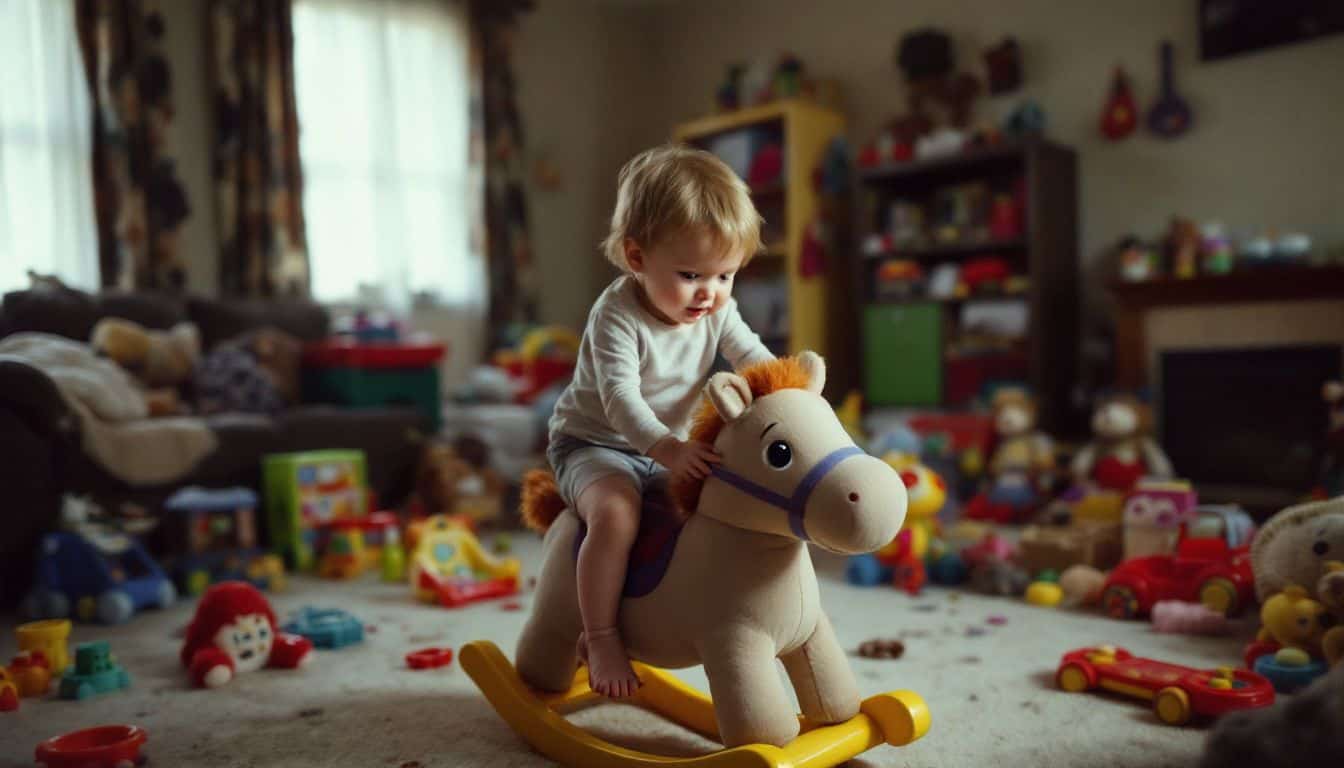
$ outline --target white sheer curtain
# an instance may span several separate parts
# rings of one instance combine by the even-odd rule
[[[471,81],[469,23],[464,3],[445,0],[295,0],[293,11],[296,92],[304,186],[304,208],[314,297],[328,302],[377,304],[402,314],[416,297],[432,297],[435,303],[458,309],[484,306],[484,260],[471,241],[472,222],[481,216],[483,178],[469,163]]]
[[[91,107],[74,21],[74,3],[49,0],[0,0],[0,292],[28,286],[27,270],[56,274],[69,285],[91,289],[98,286],[98,251],[91,176]]]

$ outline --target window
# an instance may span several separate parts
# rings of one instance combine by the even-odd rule
[[[91,108],[74,19],[74,3],[43,0],[0,0],[0,72],[4,73],[0,93],[0,292],[27,287],[27,270],[57,275],[69,285],[91,289],[98,285],[98,252],[91,177]]]
[[[295,0],[293,14],[296,95],[304,186],[304,209],[314,297],[322,301],[379,304],[392,309],[407,309],[413,296],[427,294],[442,304],[461,306],[482,303],[484,267],[471,242],[472,223],[480,217],[480,176],[469,163],[471,81],[468,16],[463,3],[449,0]]]

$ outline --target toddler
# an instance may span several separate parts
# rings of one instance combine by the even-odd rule
[[[760,248],[760,217],[743,182],[721,161],[708,152],[680,146],[666,146],[645,151],[627,163],[619,173],[617,201],[603,251],[623,273],[604,290],[589,313],[572,382],[563,393],[550,420],[548,457],[562,498],[589,527],[577,560],[577,585],[584,632],[579,642],[593,691],[615,698],[631,695],[639,686],[616,625],[629,551],[638,529],[644,487],[660,472],[703,479],[719,458],[708,445],[686,441],[686,431],[718,352],[736,369],[774,357],[743,321],[730,295],[735,275]]]

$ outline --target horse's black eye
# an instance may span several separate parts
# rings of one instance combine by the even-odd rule
[[[792,450],[788,443],[781,441],[774,441],[767,448],[765,452],[765,457],[768,464],[772,467],[778,469],[783,469],[789,466],[792,461]]]

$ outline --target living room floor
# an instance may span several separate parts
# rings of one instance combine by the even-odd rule
[[[381,583],[373,575],[352,584],[293,577],[289,591],[272,597],[278,615],[305,605],[346,608],[372,627],[361,646],[322,652],[302,671],[265,671],[244,675],[219,690],[193,690],[178,660],[182,632],[193,611],[189,600],[165,612],[149,612],[117,628],[77,624],[73,641],[106,639],[132,677],[132,689],[80,701],[23,699],[19,712],[0,714],[0,765],[31,765],[35,744],[48,737],[102,723],[133,723],[147,728],[150,765],[243,768],[258,766],[389,766],[408,768],[547,765],[494,712],[456,663],[436,671],[409,671],[403,662],[405,652],[430,645],[460,646],[471,639],[490,639],[510,654],[530,603],[529,593],[521,596],[524,611],[506,611],[498,600],[452,611],[415,604],[406,585]],[[1092,613],[1036,608],[1018,599],[989,597],[935,586],[916,599],[887,588],[857,588],[844,583],[842,559],[815,551],[824,602],[842,644],[852,650],[868,638],[902,638],[907,651],[898,661],[851,657],[863,694],[908,687],[923,695],[931,711],[933,725],[925,738],[906,748],[877,747],[850,764],[876,766],[977,766],[1049,768],[1057,766],[1190,766],[1201,752],[1207,728],[1166,726],[1144,702],[1095,694],[1066,694],[1053,685],[1054,669],[1062,653],[1086,645],[1114,643],[1141,655],[1203,668],[1236,663],[1254,627],[1244,622],[1236,638],[1203,638],[1156,634],[1146,622],[1118,622]],[[670,756],[711,752],[716,745],[639,709],[622,705],[602,705],[571,715],[572,721],[624,746]],[[524,584],[539,566],[540,539],[530,534],[514,534],[513,553],[524,561]],[[4,618],[0,657],[8,659],[15,653],[14,617]],[[695,687],[708,690],[699,668],[677,672]]]

